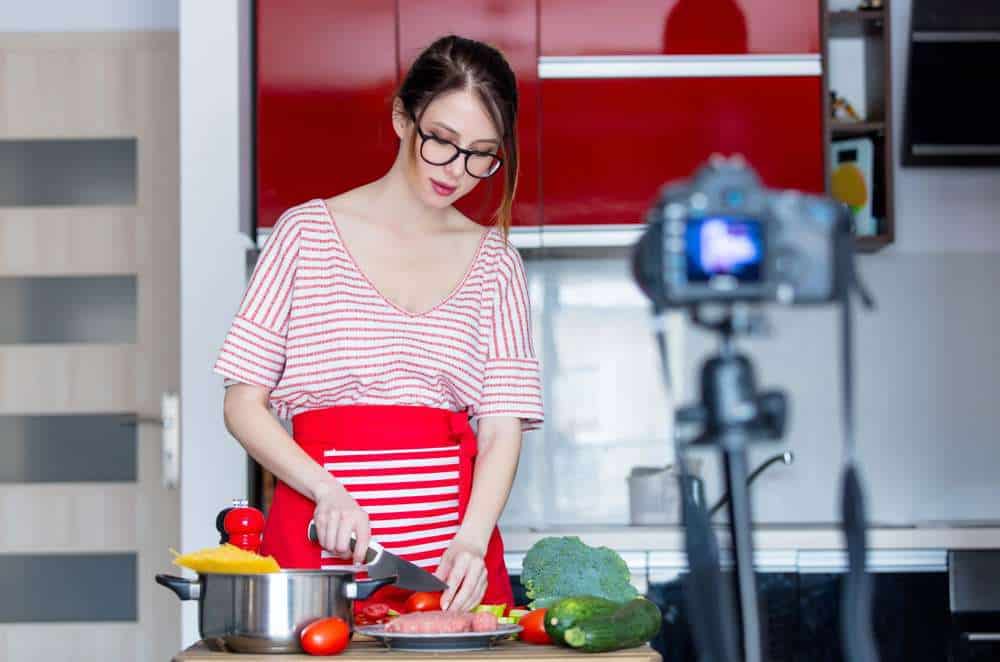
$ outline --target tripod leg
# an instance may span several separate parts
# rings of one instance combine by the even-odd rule
[[[681,490],[685,536],[685,547],[690,573],[685,583],[685,593],[695,640],[702,659],[714,662],[737,662],[742,659],[737,650],[738,635],[736,628],[735,612],[731,601],[732,597],[720,568],[720,555],[715,533],[703,502],[696,500],[691,490],[685,489]],[[684,479],[688,476],[686,465],[682,451],[678,450],[676,457]]]
[[[730,521],[729,525],[734,553],[738,612],[740,617],[743,659],[747,662],[761,662],[762,649],[760,635],[760,625],[754,572],[749,491],[747,487],[748,465],[745,443],[723,443],[723,456],[726,480],[731,496],[729,506]]]

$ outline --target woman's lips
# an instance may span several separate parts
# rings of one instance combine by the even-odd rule
[[[445,197],[449,196],[453,194],[457,188],[457,186],[448,186],[437,181],[431,178],[432,187],[436,193],[440,195]]]

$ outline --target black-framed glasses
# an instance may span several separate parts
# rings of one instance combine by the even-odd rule
[[[461,155],[465,155],[465,171],[474,178],[484,179],[490,177],[498,171],[502,164],[502,160],[496,153],[465,149],[447,140],[432,134],[425,133],[420,127],[418,123],[414,122],[416,130],[422,141],[419,151],[422,159],[429,164],[439,166],[448,165]]]

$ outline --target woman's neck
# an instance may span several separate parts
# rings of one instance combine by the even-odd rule
[[[402,163],[397,161],[383,177],[371,183],[371,209],[379,221],[390,225],[406,234],[423,234],[440,232],[446,228],[450,218],[450,208],[443,209],[430,207],[414,194],[413,185],[407,179],[407,175]]]

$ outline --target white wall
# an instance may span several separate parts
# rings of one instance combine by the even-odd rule
[[[234,498],[246,496],[246,455],[223,427],[221,379],[211,372],[219,347],[236,311],[245,284],[244,251],[251,243],[240,231],[241,217],[247,208],[246,124],[240,109],[245,106],[242,69],[247,61],[245,0],[183,0],[180,7],[181,156],[181,365],[182,431],[181,549],[192,550],[219,544],[214,524],[217,512]],[[196,603],[186,603],[183,618],[183,641],[185,646],[198,640]]]
[[[46,0],[31,2],[12,1],[5,3],[0,13],[0,32],[36,32],[146,30],[176,30],[178,26],[178,0]]]

